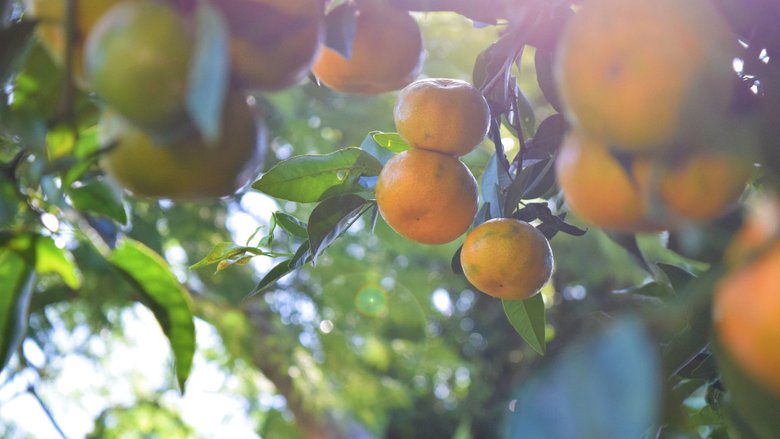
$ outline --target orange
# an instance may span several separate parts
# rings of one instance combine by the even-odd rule
[[[569,22],[560,41],[555,61],[555,74],[567,117],[572,124],[619,148],[634,151],[654,150],[672,146],[718,124],[726,110],[735,75],[731,65],[736,53],[736,40],[725,21],[708,0],[588,0]]]
[[[700,222],[716,218],[734,204],[742,193],[751,174],[752,169],[749,163],[724,153],[708,152],[697,152],[683,158],[676,163],[668,163],[646,160],[636,160],[633,169],[636,179],[644,187],[651,202],[659,202],[667,212],[681,220]]]
[[[101,140],[104,145],[115,145],[101,159],[101,167],[122,186],[137,196],[160,198],[183,199],[213,198],[231,195],[252,181],[261,167],[265,145],[265,128],[256,121],[254,109],[248,105],[243,97],[229,96],[223,116],[222,138],[214,145],[206,144],[195,132],[176,141],[158,144],[144,132],[114,114],[106,113],[101,121]]]
[[[535,294],[550,280],[553,269],[553,255],[548,241],[541,232],[526,222],[508,218],[490,220],[478,226],[467,235],[461,251],[461,264],[466,278],[478,289],[494,297],[511,300],[523,300]]]
[[[26,11],[33,18],[39,21],[36,31],[43,44],[57,63],[64,65],[66,35],[65,30],[66,0],[25,0]],[[121,0],[73,0],[76,9],[73,48],[73,56],[72,63],[75,81],[81,86],[85,85],[83,63],[84,43],[88,34],[100,17],[113,6]]]
[[[242,87],[255,90],[279,90],[293,85],[306,77],[317,53],[324,35],[323,4],[322,0],[221,0],[215,4],[223,11],[230,30],[230,47],[231,73],[236,83]]]
[[[624,232],[647,232],[663,230],[660,226],[647,220],[647,210],[642,198],[641,191],[636,181],[610,153],[606,145],[581,132],[572,131],[566,137],[558,153],[555,165],[558,184],[570,209],[584,220],[598,227],[610,230]]]
[[[377,2],[362,2],[359,7],[355,32],[350,59],[346,59],[339,52],[324,46],[313,66],[312,71],[320,81],[335,90],[347,93],[376,94],[400,89],[414,80],[421,70],[423,54],[422,39],[419,27],[414,19],[405,11]],[[350,7],[345,3],[336,8]]]
[[[166,132],[185,119],[185,103],[190,63],[194,44],[186,22],[176,10],[161,1],[145,0],[141,1],[124,1],[110,10],[99,20],[88,37],[85,48],[85,64],[88,81],[95,92],[103,98],[108,105],[123,117],[143,129],[159,133]]]
[[[395,126],[400,136],[411,146],[435,151],[455,156],[462,156],[472,151],[486,137],[490,123],[490,110],[486,101],[481,92],[465,81],[453,79],[423,79],[413,82],[401,91],[394,109]]]
[[[780,211],[775,203],[768,206],[773,220],[769,225],[762,216],[749,218],[745,227],[738,233],[727,254],[735,255],[734,248],[738,249],[743,265],[734,267],[717,283],[714,295],[714,322],[717,336],[729,355],[738,363],[743,371],[774,393],[780,395],[780,321],[777,317],[780,313],[780,246],[777,225],[780,221]]]
[[[395,231],[407,238],[424,244],[442,244],[452,241],[464,233],[472,222],[477,210],[478,193],[476,181],[467,167],[458,159],[447,155],[420,149],[411,149],[394,156],[385,165],[379,176],[376,188],[376,200],[382,216]]]

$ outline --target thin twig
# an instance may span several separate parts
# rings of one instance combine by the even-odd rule
[[[63,439],[68,439],[56,420],[48,407],[39,395],[33,386],[28,387],[28,391],[37,401],[53,426],[59,434]]]

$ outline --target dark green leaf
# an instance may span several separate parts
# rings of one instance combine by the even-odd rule
[[[191,63],[188,81],[187,108],[200,133],[207,142],[214,143],[219,139],[222,119],[222,111],[227,90],[229,62],[228,55],[228,45],[229,37],[226,24],[221,12],[208,2],[199,0],[196,15],[196,24],[197,28],[193,58]]]
[[[543,299],[541,294],[537,294],[525,300],[502,300],[503,309],[510,323],[517,332],[529,345],[535,351],[541,355],[545,354],[545,312]]]
[[[675,291],[679,291],[685,288],[691,280],[695,279],[694,275],[686,270],[674,265],[659,262],[656,264],[667,277],[671,286]]]
[[[347,60],[351,59],[352,51],[352,46],[357,27],[357,3],[349,2],[345,2],[328,13],[325,19],[326,32],[325,39],[325,45],[342,55]]]
[[[285,259],[272,268],[260,281],[255,287],[247,296],[247,298],[255,295],[263,291],[279,279],[293,270],[290,263],[292,259]]]
[[[78,210],[100,215],[104,215],[116,221],[121,224],[127,224],[127,217],[124,205],[122,199],[122,193],[118,191],[101,179],[94,179],[81,186],[72,188],[67,192],[74,207]]]
[[[36,23],[28,21],[14,22],[8,27],[4,29],[0,28],[0,84],[4,84],[19,67],[33,41],[33,36]]]
[[[556,111],[560,113],[562,108],[558,94],[556,85],[553,74],[553,51],[541,48],[537,48],[534,61],[538,84],[545,98]]]
[[[710,353],[705,353],[703,352],[696,356],[693,361],[690,362],[677,372],[678,376],[689,379],[704,379],[710,382],[719,376],[715,359]]]
[[[364,207],[368,202],[360,196],[352,194],[342,194],[327,199],[318,204],[312,212],[308,224],[308,233],[313,263],[316,263],[317,256],[346,230],[357,218]]]
[[[359,187],[355,184],[361,176],[378,176],[382,168],[382,164],[375,158],[361,149],[351,147],[323,155],[307,155],[297,156],[278,163],[253,184],[254,188],[274,197],[297,202],[316,202],[332,195],[357,191]]]
[[[26,333],[28,309],[33,290],[35,276],[32,268],[24,258],[12,250],[5,248],[0,250],[0,371],[5,367],[14,353],[22,342]]]
[[[519,202],[523,199],[529,199],[538,198],[545,194],[555,183],[554,167],[552,159],[546,159],[533,164],[521,170],[518,174],[507,190],[506,202],[504,215],[509,216],[516,208]]]
[[[175,360],[176,373],[181,391],[184,391],[185,383],[191,370],[195,346],[195,330],[189,294],[176,278],[163,258],[140,242],[127,239],[118,245],[109,258],[109,262],[123,273],[131,283],[140,289],[140,293],[160,324],[170,342]]]
[[[534,137],[527,142],[527,148],[523,156],[524,160],[539,160],[552,157],[556,152],[562,143],[567,127],[565,120],[561,114],[554,114],[545,119],[540,125]]]
[[[524,93],[518,87],[517,106],[517,110],[518,114],[516,115],[519,119],[519,123],[525,138],[534,136],[536,125],[536,121],[533,107]]]
[[[375,232],[375,228],[380,214],[378,205],[376,204],[375,203],[371,210],[370,226],[370,230],[372,234]]]
[[[311,259],[310,243],[309,243],[308,239],[301,244],[289,262],[291,269],[296,269],[302,266]]]
[[[462,244],[455,252],[451,260],[451,266],[453,273],[461,275],[465,273],[464,272],[461,264],[461,260],[460,258],[462,250]]]
[[[644,437],[658,418],[662,393],[661,371],[655,345],[640,322],[634,319],[626,319],[615,323],[605,331],[592,338],[568,346],[564,352],[542,368],[536,377],[525,381],[516,396],[517,400],[509,419],[506,438],[520,438],[568,439],[637,438]]]
[[[653,274],[653,270],[645,258],[636,240],[636,235],[632,234],[627,234],[605,231],[606,235],[614,242],[620,246],[633,256],[640,267],[644,269],[649,273]]]
[[[307,238],[307,224],[300,221],[293,216],[282,212],[275,212],[274,215],[277,224],[290,235],[301,238]]]
[[[670,289],[667,285],[657,282],[649,282],[642,285],[628,290],[627,293],[635,294],[662,299],[666,299],[674,296],[674,291]]]

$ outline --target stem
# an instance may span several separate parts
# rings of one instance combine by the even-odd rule
[[[35,398],[53,426],[59,434],[62,439],[67,439],[67,437],[61,428],[48,407],[39,395],[33,386],[28,387],[28,392]]]

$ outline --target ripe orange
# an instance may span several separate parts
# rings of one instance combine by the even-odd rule
[[[542,233],[526,222],[507,218],[488,220],[469,232],[463,245],[461,255],[461,264],[466,278],[478,289],[494,297],[511,300],[523,300],[535,294],[550,280],[554,265],[552,252],[549,243]]]
[[[258,90],[279,90],[290,86],[302,80],[308,73],[324,35],[323,4],[322,0],[222,0],[215,3],[223,11],[231,33],[230,46],[231,72],[236,83],[241,87]]]
[[[734,78],[732,61],[736,53],[736,40],[725,21],[708,0],[589,0],[570,21],[560,41],[556,56],[555,73],[567,117],[572,124],[617,147],[632,151],[651,150],[672,146],[719,122],[725,112]]]
[[[87,78],[94,91],[104,99],[108,105],[132,123],[143,129],[158,132],[166,132],[173,126],[181,123],[185,116],[184,108],[193,42],[186,22],[174,9],[161,1],[151,0],[124,1],[108,11],[98,22],[88,37],[85,49],[85,63]]]
[[[727,352],[749,376],[775,394],[780,395],[780,324],[777,317],[780,312],[780,246],[777,223],[780,224],[780,210],[776,202],[757,217],[749,218],[747,224],[737,236],[726,255],[738,255],[739,259],[730,261],[737,265],[720,280],[715,289],[713,308],[716,334]],[[770,225],[764,217],[768,211],[773,220]]]
[[[428,244],[442,244],[454,240],[468,229],[477,211],[477,183],[470,171],[459,159],[435,152],[418,149],[411,149],[398,154],[387,162],[379,176],[376,188],[376,199],[382,216],[391,227],[402,236],[415,241]]]
[[[36,28],[36,32],[43,44],[57,63],[64,65],[66,35],[65,30],[66,0],[25,0],[26,11],[33,18],[39,21]],[[81,87],[85,85],[83,62],[84,44],[88,34],[101,16],[121,0],[72,0],[75,7],[75,22],[73,46],[73,57],[72,62],[74,78]]]
[[[422,39],[419,27],[416,22],[406,11],[395,8],[383,3],[367,2],[360,3],[352,49],[351,58],[347,59],[331,48],[323,47],[313,66],[312,70],[319,80],[333,89],[344,93],[376,94],[400,89],[414,80],[421,70],[423,54]],[[349,7],[346,3],[337,8]]]
[[[170,143],[157,144],[145,133],[114,114],[107,112],[101,121],[101,141],[107,145],[116,145],[101,158],[101,167],[122,186],[137,196],[160,198],[183,199],[213,198],[231,195],[249,183],[257,174],[262,163],[266,138],[263,124],[258,124],[253,108],[248,105],[243,97],[229,96],[223,117],[222,137],[218,143],[213,145],[207,144],[195,133]]]
[[[629,232],[647,232],[663,230],[660,226],[648,220],[646,207],[638,184],[610,153],[606,145],[579,131],[572,131],[566,137],[557,155],[555,166],[559,186],[569,207],[582,219],[598,227],[614,231]]]
[[[490,123],[490,111],[487,102],[481,93],[469,83],[454,79],[424,79],[413,82],[401,91],[394,109],[394,118],[397,131],[402,138],[413,147],[426,149],[456,156],[462,156],[472,151],[486,136]]]
[[[719,216],[736,202],[742,193],[751,174],[752,167],[747,162],[725,153],[709,152],[695,152],[675,163],[645,160],[636,160],[632,169],[636,178],[644,188],[649,202],[656,202],[675,219],[698,222],[710,220]]]

